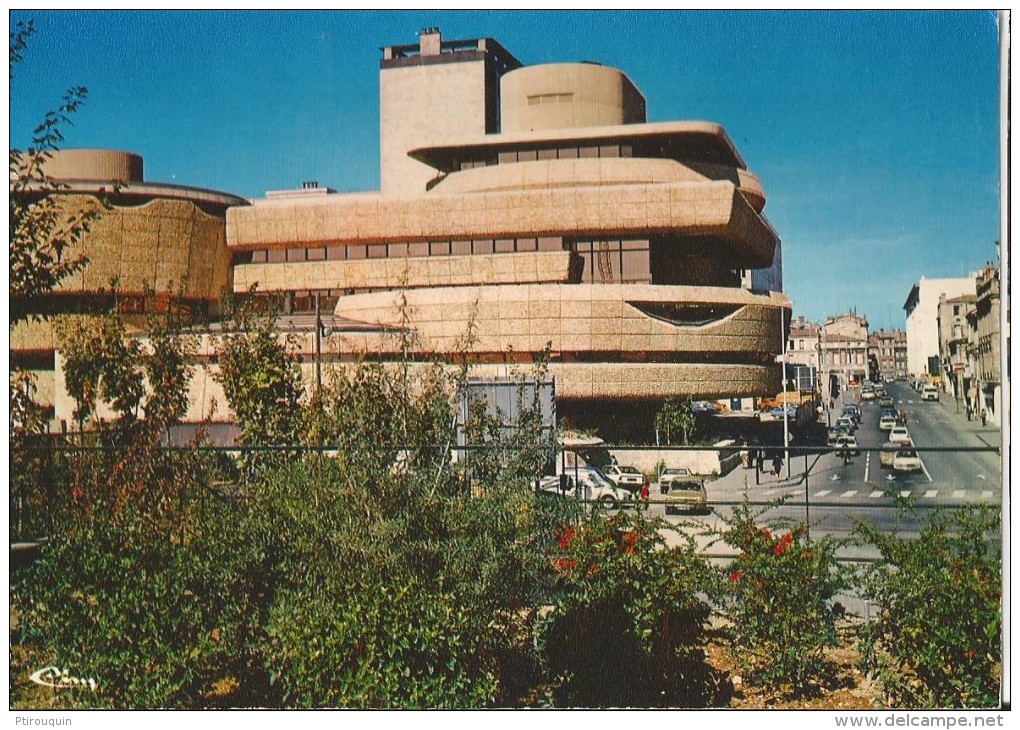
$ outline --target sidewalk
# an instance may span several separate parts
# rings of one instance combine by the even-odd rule
[[[980,418],[975,417],[968,421],[966,414],[966,407],[963,401],[957,402],[943,393],[938,405],[943,409],[947,416],[955,421],[956,425],[971,434],[984,445],[997,448],[1001,446],[1002,439],[1001,422],[997,419],[988,420],[983,426]]]

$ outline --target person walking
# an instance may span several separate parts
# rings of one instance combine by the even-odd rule
[[[987,410],[983,408],[982,408],[981,412],[981,416],[982,426],[986,426],[987,418]]]
[[[772,461],[773,474],[776,476],[780,475],[783,463],[782,455],[777,451]]]

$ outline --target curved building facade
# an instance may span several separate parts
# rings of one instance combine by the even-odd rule
[[[83,270],[61,282],[54,292],[25,302],[11,303],[31,313],[48,315],[46,319],[30,319],[11,328],[11,363],[37,372],[40,403],[54,404],[54,318],[109,311],[114,306],[127,318],[144,313],[147,291],[154,293],[156,306],[165,306],[170,298],[199,313],[214,314],[223,290],[232,287],[231,257],[226,245],[225,220],[227,207],[248,204],[241,197],[198,188],[145,182],[142,157],[134,153],[103,149],[69,149],[55,152],[42,169],[51,180],[59,184],[56,192],[46,191],[68,215],[96,208],[104,198],[108,206],[67,256],[85,256],[89,262]],[[26,195],[34,194],[30,185]]]
[[[310,311],[317,300],[341,317],[386,326],[401,324],[400,300],[410,307],[422,357],[438,353],[491,365],[538,360],[548,351],[559,397],[578,421],[597,421],[610,401],[655,405],[667,396],[728,397],[774,393],[781,384],[776,362],[791,304],[782,292],[778,236],[764,216],[765,192],[719,124],[697,121],[645,123],[645,100],[621,71],[585,62],[524,67],[491,39],[445,42],[435,28],[424,30],[418,46],[385,47],[380,68],[382,191],[338,195],[310,184],[301,191],[273,194],[227,212],[227,244],[233,255],[234,290],[284,296],[291,312]],[[341,348],[387,356],[398,352],[392,338],[366,333],[345,341]],[[749,272],[769,272],[770,291],[748,287]],[[465,352],[459,351],[470,322],[476,335]],[[403,115],[392,114],[398,96]]]

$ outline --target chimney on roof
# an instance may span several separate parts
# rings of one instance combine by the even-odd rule
[[[439,27],[427,27],[420,30],[420,56],[432,56],[441,54],[441,33]]]

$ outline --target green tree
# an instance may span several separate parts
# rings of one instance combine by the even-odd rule
[[[675,397],[669,397],[655,417],[654,425],[656,430],[665,434],[667,445],[672,445],[672,436],[681,435],[683,444],[687,444],[695,425],[695,421],[691,399],[687,398],[682,400]]]
[[[9,159],[9,214],[10,248],[9,252],[10,324],[15,324],[31,316],[39,316],[39,296],[54,290],[68,277],[82,270],[88,263],[86,257],[72,253],[105,209],[105,199],[101,196],[83,209],[72,211],[61,205],[59,193],[68,188],[46,175],[45,164],[64,140],[63,130],[84,102],[88,93],[85,87],[73,87],[65,92],[58,109],[47,112],[43,120],[34,130],[31,146],[24,150],[11,148]],[[19,22],[10,34],[10,74],[13,83],[15,66],[21,60],[35,29],[34,22]]]

